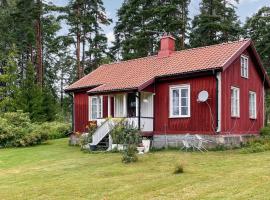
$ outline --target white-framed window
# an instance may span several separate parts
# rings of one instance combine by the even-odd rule
[[[248,57],[244,55],[242,55],[241,58],[241,76],[245,78],[248,78],[248,72],[249,68],[248,63]]]
[[[103,114],[102,114],[103,112],[102,107],[103,97],[101,96],[93,96],[89,97],[90,99],[90,120],[95,120],[101,118],[102,118]]]
[[[256,93],[252,91],[249,91],[249,117],[252,119],[256,119],[257,115],[256,117],[256,109],[257,111],[256,104]]]
[[[124,98],[125,98],[123,94],[117,94],[119,95],[115,95],[114,98],[114,113],[115,117],[125,117],[124,110],[125,108],[124,103],[125,105]]]
[[[178,117],[190,117],[190,85],[177,85],[175,86],[171,86],[170,89],[170,107],[169,105],[170,112],[170,116],[171,118]]]
[[[240,96],[239,98],[240,89],[236,87],[231,87],[231,116],[234,117],[240,117]]]

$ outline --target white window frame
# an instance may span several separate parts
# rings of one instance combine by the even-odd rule
[[[89,119],[90,121],[100,119],[104,118],[103,117],[103,96],[90,96],[89,99]],[[100,98],[100,101],[101,105],[97,105],[97,118],[93,118],[92,111],[92,101],[95,97],[96,99]],[[99,102],[98,100],[97,102]]]
[[[240,117],[240,89],[237,87],[232,86],[231,88],[231,117]],[[232,95],[236,94],[236,96],[232,96]]]
[[[246,78],[248,78],[249,74],[249,57],[245,55],[241,55],[240,63],[241,69],[241,77]]]
[[[249,92],[249,115],[250,119],[256,119],[257,117],[257,101],[256,92],[250,91]],[[251,104],[251,100],[250,97],[253,96],[254,98],[253,103],[254,103],[253,105]],[[254,106],[252,109],[251,106],[253,106]]]
[[[190,85],[188,84],[182,84],[180,85],[176,85],[170,86],[169,97],[169,117],[172,118],[186,118],[191,116],[190,112],[191,108],[190,103],[191,99],[190,98]],[[187,105],[188,109],[187,110],[187,114],[185,115],[184,116],[181,112],[181,89],[187,89],[188,91],[188,96]],[[173,112],[173,90],[177,90],[178,88],[179,92],[179,115],[174,115]]]

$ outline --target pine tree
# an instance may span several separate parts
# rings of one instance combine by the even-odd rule
[[[55,120],[57,112],[57,103],[56,98],[53,94],[54,90],[53,92],[49,87],[43,87],[42,92],[42,101],[41,105],[42,109],[42,113],[41,117],[38,117],[38,120],[41,121],[51,121]]]
[[[41,25],[43,10],[43,5],[41,0],[36,0],[35,11],[35,30],[36,48],[36,60],[37,82],[42,88],[43,84],[43,81],[44,77],[43,73],[44,73],[43,65],[42,40],[42,23]]]
[[[192,22],[192,26],[190,36],[190,43],[191,47],[203,46],[225,42],[239,39],[241,32],[240,22],[237,15],[235,10],[236,8],[231,1],[225,0],[203,0],[200,5],[200,15],[195,16]],[[234,1],[238,2],[237,0]]]
[[[188,6],[191,0],[155,0],[151,1],[143,0],[126,0],[118,11],[118,20],[114,31],[116,40],[112,49],[112,54],[125,60],[156,54],[159,46],[159,38],[165,33],[171,33],[176,39],[177,49],[181,49],[185,48],[184,42],[187,28],[188,18]]]
[[[81,78],[85,73],[93,70],[99,66],[103,62],[103,58],[106,54],[107,46],[107,39],[102,30],[101,25],[106,25],[110,24],[111,20],[106,17],[105,13],[105,9],[102,0],[71,0],[68,5],[65,9],[66,15],[61,17],[66,19],[70,28],[69,30],[72,41],[73,39],[73,44],[75,44],[76,50],[77,74],[77,78]]]
[[[256,48],[259,53],[266,68],[269,74],[270,72],[270,22],[270,7],[262,7],[256,14],[249,18],[247,20],[244,27],[246,35],[246,37],[250,38],[254,41]]]
[[[17,87],[16,80],[17,82],[17,71],[16,54],[16,50],[14,46],[13,48],[9,50],[7,57],[0,57],[1,62],[0,69],[0,111],[15,111],[16,109],[16,104],[14,100],[18,90]]]
[[[36,83],[36,79],[34,67],[32,63],[28,62],[26,70],[26,74],[21,86],[20,89],[19,93],[16,99],[17,101],[17,106],[18,110],[22,110],[24,112],[28,112],[30,115],[31,120],[36,121],[41,121],[44,119],[42,107],[43,98],[41,89]]]
[[[102,0],[88,0],[85,4],[85,9],[83,13],[83,41],[86,40],[86,44],[89,44],[89,48],[85,51],[84,45],[85,41],[83,44],[83,52],[85,52],[85,57],[83,54],[83,65],[85,69],[86,73],[90,72],[94,70],[98,67],[105,62],[105,59],[107,55],[107,38],[103,32],[101,25],[109,25],[112,21],[106,15],[105,8],[104,8]],[[89,17],[91,19],[88,22]]]

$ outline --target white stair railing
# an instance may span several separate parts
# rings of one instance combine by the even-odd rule
[[[113,129],[116,124],[117,123],[112,122],[112,120],[108,120],[106,121],[99,127],[98,128],[95,132],[92,137],[92,141],[91,145],[98,145],[99,141],[100,143],[102,139]]]

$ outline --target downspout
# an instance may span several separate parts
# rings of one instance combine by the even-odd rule
[[[216,72],[215,76],[216,80],[216,133],[220,133],[221,129],[221,72]]]

